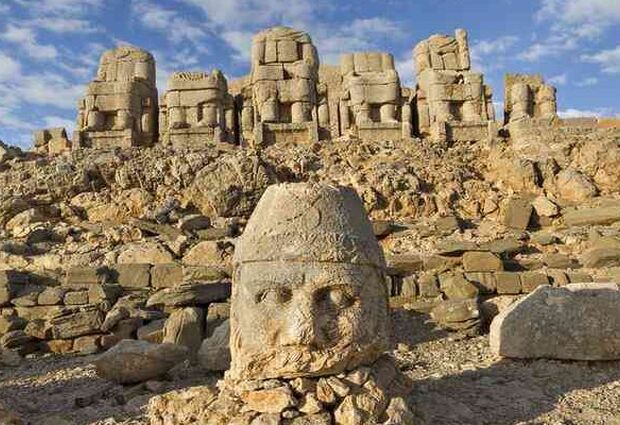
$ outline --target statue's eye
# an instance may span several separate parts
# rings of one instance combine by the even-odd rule
[[[284,304],[291,300],[292,296],[292,291],[288,288],[268,288],[261,291],[257,294],[255,298],[255,302],[257,303]]]

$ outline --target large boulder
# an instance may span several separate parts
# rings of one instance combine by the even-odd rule
[[[173,367],[187,359],[189,353],[186,347],[173,344],[155,344],[144,341],[126,339],[121,341],[111,349],[100,356],[94,363],[98,376],[122,384],[131,384],[143,382],[161,377]]]
[[[575,202],[580,202],[593,197],[597,194],[598,191],[596,187],[589,178],[578,171],[571,169],[566,169],[557,174],[555,183],[559,197],[568,201]]]
[[[497,316],[491,324],[490,343],[493,352],[504,357],[525,358],[545,358],[575,360],[620,360],[620,287],[615,282],[614,283],[570,284],[560,288],[541,286]]]
[[[276,182],[275,173],[259,157],[243,153],[232,157],[224,158],[210,164],[198,172],[193,183],[185,194],[186,200],[196,206],[204,214],[209,217],[216,216],[226,217],[237,216],[249,216],[265,189],[271,184]]]

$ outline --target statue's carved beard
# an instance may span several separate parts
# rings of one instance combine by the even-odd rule
[[[364,344],[358,343],[339,343],[329,348],[317,349],[307,346],[288,346],[273,348],[243,360],[244,364],[244,373],[249,376],[267,378],[328,375],[338,373],[343,371],[371,361],[379,355],[385,348],[383,341],[378,339]]]
[[[320,343],[268,345],[259,350],[244,351],[244,338],[253,339],[251,334],[242,335],[239,330],[233,331],[231,338],[231,346],[236,355],[233,361],[233,369],[243,377],[262,378],[313,376],[336,374],[348,369],[372,362],[382,352],[386,349],[384,330],[366,325],[351,326],[355,323],[366,323],[356,316],[359,312],[345,314],[322,330],[325,338]],[[386,323],[383,319],[374,323]]]

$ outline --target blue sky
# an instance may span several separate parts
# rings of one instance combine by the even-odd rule
[[[125,43],[141,46],[154,53],[158,67],[158,88],[162,93],[168,73],[177,70],[208,70],[219,68],[231,79],[248,73],[249,46],[252,34],[268,26],[283,24],[308,31],[317,45],[322,62],[336,64],[342,52],[365,50],[384,50],[394,54],[402,80],[409,85],[414,83],[412,49],[416,43],[434,33],[450,33],[460,27],[468,30],[474,66],[485,73],[486,82],[494,88],[494,100],[501,109],[504,72],[539,72],[558,89],[560,111],[565,116],[620,116],[620,0],[215,0],[0,0],[0,140],[25,147],[30,146],[32,130],[43,127],[65,126],[72,131],[77,99],[83,94],[84,86],[95,75],[99,56],[106,49]]]

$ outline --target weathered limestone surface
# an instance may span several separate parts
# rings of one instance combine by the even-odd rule
[[[551,120],[557,118],[557,112],[556,91],[555,87],[545,84],[542,76],[538,74],[531,75],[525,74],[505,74],[504,99],[504,120],[505,124],[515,121],[526,119],[542,119]]]
[[[393,56],[389,53],[379,52],[358,52],[341,56],[340,70],[342,78],[342,94],[340,105],[340,115],[341,135],[349,132],[368,140],[395,139],[402,137],[412,137],[411,108],[408,99],[404,99],[398,74],[395,68]]]
[[[318,129],[316,112],[319,59],[317,52],[308,34],[291,28],[278,26],[268,29],[255,35],[252,41],[252,67],[249,80],[251,99],[244,98],[241,114],[241,125],[244,133],[252,132],[255,144],[269,144],[275,142],[276,138],[283,140],[318,141]]]
[[[576,360],[611,360],[620,359],[620,289],[616,283],[593,283],[589,284],[570,284],[560,288],[542,286],[498,315],[491,324],[490,343],[492,350],[499,355],[506,357],[525,358],[546,358]]]
[[[34,150],[37,152],[52,155],[60,154],[71,150],[72,144],[68,137],[64,128],[49,128],[35,131],[33,135],[34,141]]]
[[[386,347],[388,319],[384,280],[385,262],[359,198],[352,189],[306,184],[282,184],[269,187],[259,202],[235,251],[234,264],[235,268],[231,310],[231,343],[232,361],[230,376],[238,379],[307,376],[337,373],[374,361]]]
[[[233,98],[229,93],[226,79],[219,69],[209,73],[203,72],[178,72],[171,75],[168,80],[167,91],[161,98],[159,119],[160,139],[163,144],[170,144],[175,147],[205,147],[208,143],[221,142],[234,142],[234,111]]]
[[[149,146],[156,142],[158,103],[156,81],[155,60],[149,52],[132,46],[123,46],[107,51],[102,55],[97,75],[89,85],[84,98],[79,101],[79,111],[77,120],[75,142],[77,147],[111,148],[116,147]]]
[[[122,340],[117,345],[100,356],[94,363],[98,375],[105,378],[121,384],[132,384],[142,382],[160,377],[177,364],[188,358],[188,348],[173,344],[155,344],[144,341],[130,340]]]
[[[417,80],[417,109],[420,133],[430,136],[438,141],[449,140],[483,140],[491,135],[489,129],[490,124],[495,118],[491,99],[492,93],[489,86],[484,85],[482,74],[471,71],[470,54],[466,30],[456,29],[454,37],[443,35],[435,35],[417,44],[414,50],[414,58]]]

